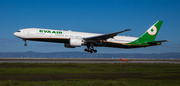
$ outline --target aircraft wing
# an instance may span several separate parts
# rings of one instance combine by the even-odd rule
[[[108,34],[105,34],[91,37],[84,38],[84,40],[91,40],[95,41],[100,40],[105,40],[111,38],[112,38],[118,34],[126,31],[133,30],[131,29],[126,29],[122,31],[121,31]]]

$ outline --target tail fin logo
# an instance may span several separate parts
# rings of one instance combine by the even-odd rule
[[[157,29],[153,24],[153,26],[149,28],[147,32],[148,32],[149,35],[155,35],[157,33]]]

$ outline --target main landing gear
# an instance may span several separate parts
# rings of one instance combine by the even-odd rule
[[[26,40],[22,40],[25,42],[24,46],[27,46]]]
[[[87,52],[94,53],[92,52],[96,53],[97,51],[97,50],[89,48],[88,49],[84,49],[85,52]]]
[[[84,49],[85,52],[87,52],[94,53],[92,52],[96,53],[98,51],[93,48],[94,44],[92,43],[91,43],[87,45],[87,49]]]

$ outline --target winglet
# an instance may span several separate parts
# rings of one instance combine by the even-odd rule
[[[126,29],[123,31],[127,31],[132,30],[134,29]]]

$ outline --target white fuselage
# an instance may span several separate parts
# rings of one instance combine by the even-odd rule
[[[50,39],[63,39],[78,38],[80,39],[94,36],[103,35],[101,34],[92,33],[80,32],[71,31],[69,30],[70,31],[56,30],[49,29],[33,28],[25,28],[27,29],[22,29],[14,33],[14,35],[22,39],[47,39],[45,38]],[[110,38],[105,41],[109,42],[118,43],[124,44],[122,43],[129,43],[136,40],[137,39],[139,38],[137,37],[121,36],[115,36],[114,38]]]

